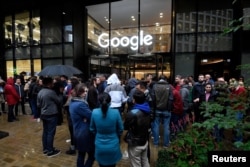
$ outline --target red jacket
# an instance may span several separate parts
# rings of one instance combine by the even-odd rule
[[[8,105],[14,105],[18,103],[20,99],[20,97],[17,92],[14,86],[14,81],[12,77],[11,77],[7,79],[6,86],[5,84],[4,90],[6,101]]]
[[[179,91],[176,89],[172,87],[173,89],[173,94],[174,98],[173,105],[173,110],[172,112],[178,115],[182,115],[183,113],[183,101]]]

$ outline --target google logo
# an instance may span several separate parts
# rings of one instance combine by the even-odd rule
[[[116,37],[115,37],[110,40],[111,42],[111,46],[114,47],[120,47],[118,46],[126,47],[130,45],[132,50],[137,50],[138,48],[138,36],[134,36],[130,37],[130,38],[126,36],[120,38]],[[104,47],[102,48],[107,48],[109,45],[109,35],[106,33],[102,33],[98,38],[98,42],[99,46]],[[153,37],[150,35],[144,35],[143,31],[141,29],[140,34],[140,45],[151,45]]]

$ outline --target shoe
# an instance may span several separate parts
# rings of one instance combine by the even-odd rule
[[[40,118],[36,118],[38,119],[35,121],[40,122]]]
[[[60,154],[62,152],[59,150],[55,149],[52,151],[47,153],[47,157],[53,157]]]
[[[168,146],[163,146],[164,149],[168,149],[170,147]]]
[[[65,152],[65,153],[69,155],[73,155],[76,154],[76,150],[75,150],[70,149]]]
[[[48,153],[48,150],[44,150],[43,153],[45,155],[49,154]]]

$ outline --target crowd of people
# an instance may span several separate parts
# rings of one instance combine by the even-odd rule
[[[239,78],[239,80],[232,78],[227,82],[223,77],[219,77],[214,81],[209,74],[200,74],[196,82],[192,76],[186,76],[176,75],[174,80],[171,84],[165,75],[161,75],[156,79],[153,74],[147,74],[145,78],[137,79],[134,76],[126,81],[122,81],[116,73],[109,75],[101,75],[90,79],[86,82],[82,82],[79,78],[75,77],[68,78],[67,76],[51,77],[31,77],[26,82],[22,82],[22,77],[8,78],[6,82],[0,79],[0,98],[2,113],[8,113],[8,122],[13,122],[18,121],[19,107],[20,105],[23,116],[27,114],[24,105],[27,101],[31,109],[34,120],[38,122],[42,121],[43,125],[42,142],[43,153],[49,157],[57,156],[61,151],[54,147],[54,137],[56,134],[56,127],[63,123],[64,113],[66,115],[71,144],[69,149],[65,154],[75,155],[77,152],[77,161],[76,163],[78,167],[91,167],[96,159],[100,167],[114,167],[122,157],[120,146],[121,139],[128,143],[127,149],[130,162],[130,166],[136,167],[141,166],[145,167],[149,166],[150,154],[149,142],[151,137],[154,147],[162,146],[167,149],[171,144],[171,140],[174,140],[178,132],[185,130],[188,124],[194,122],[201,122],[205,120],[204,116],[201,113],[201,104],[205,102],[218,102],[225,106],[232,105],[225,101],[221,102],[220,97],[230,98],[239,97],[247,98],[247,90],[244,86],[244,78]],[[242,120],[244,115],[242,105],[238,105],[235,109],[237,110],[236,115],[238,120]],[[221,131],[215,136],[219,141],[223,136]],[[120,138],[125,130],[126,132],[125,138]],[[242,135],[235,140],[242,141]],[[8,105],[8,112],[6,112],[5,103]],[[160,126],[164,129],[161,135]],[[247,102],[241,99],[239,102]]]

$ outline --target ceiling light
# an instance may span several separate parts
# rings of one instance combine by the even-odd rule
[[[207,60],[209,59],[202,59],[202,63],[203,61],[204,63],[209,61]]]

